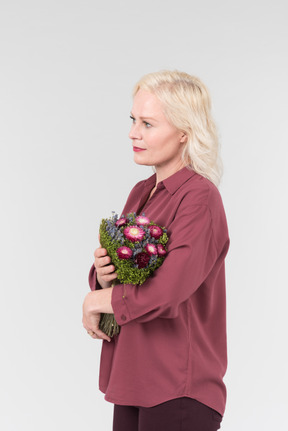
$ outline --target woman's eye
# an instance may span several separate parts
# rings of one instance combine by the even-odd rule
[[[144,124],[146,128],[148,128],[152,127],[151,124],[146,121],[143,121],[143,125]],[[132,119],[132,122],[135,123],[136,121],[136,119],[131,115],[130,114],[130,119]]]

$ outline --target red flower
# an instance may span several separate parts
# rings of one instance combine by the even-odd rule
[[[148,254],[144,252],[141,252],[137,254],[135,258],[135,261],[138,266],[138,268],[143,268],[147,266],[149,262],[150,258]]]
[[[135,221],[137,225],[147,225],[151,222],[150,221],[148,217],[141,216],[137,216],[139,217],[136,217]]]
[[[145,231],[141,228],[135,225],[131,225],[133,226],[127,226],[124,230],[123,232],[125,237],[129,240],[133,242],[141,241],[143,238],[145,234]]]
[[[155,225],[151,225],[149,228],[150,232],[150,235],[156,239],[158,239],[162,236],[163,232],[161,228]]]
[[[124,246],[122,246],[116,250],[117,254],[120,260],[121,259],[127,259],[131,258],[132,254],[133,254],[132,250],[128,247]]]
[[[126,218],[121,218],[119,219],[115,222],[116,227],[117,226],[118,228],[118,226],[122,226],[126,224],[128,221],[128,219]]]
[[[157,247],[153,244],[149,243],[145,246],[145,249],[149,255],[158,255]]]
[[[163,256],[167,254],[167,252],[162,244],[160,243],[161,244],[157,244],[157,249],[159,256]]]

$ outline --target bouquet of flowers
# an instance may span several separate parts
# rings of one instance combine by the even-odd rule
[[[157,268],[161,266],[167,253],[165,246],[168,241],[167,228],[159,226],[152,221],[142,213],[142,216],[136,216],[136,213],[128,213],[126,216],[122,215],[118,220],[118,215],[112,210],[112,217],[106,219],[102,219],[99,230],[101,247],[105,248],[117,273],[117,279],[112,281],[112,286],[117,285],[116,280],[119,280],[120,284],[133,284],[141,285]],[[111,337],[119,333],[120,329],[113,314],[102,313],[99,328],[106,334]]]

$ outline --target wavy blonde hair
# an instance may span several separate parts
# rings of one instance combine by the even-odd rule
[[[199,78],[190,75],[184,72],[164,70],[158,72],[150,73],[143,76],[135,85],[132,92],[133,98],[140,89],[148,91],[156,95],[162,104],[164,112],[168,120],[178,129],[187,135],[187,141],[184,147],[181,158],[185,166],[192,169],[201,175],[207,178],[217,186],[219,185],[223,170],[222,163],[219,152],[220,148],[216,126],[211,115],[211,101],[209,93],[206,87]],[[153,169],[155,173],[155,167]]]

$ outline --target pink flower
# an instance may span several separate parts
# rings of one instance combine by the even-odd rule
[[[124,246],[122,246],[116,250],[117,254],[120,260],[121,259],[127,259],[131,258],[132,254],[133,254],[132,250],[128,247]]]
[[[147,266],[149,262],[150,258],[148,254],[144,252],[141,252],[137,254],[135,258],[135,261],[138,266],[138,268],[143,268]]]
[[[119,219],[115,222],[116,227],[117,226],[118,228],[118,226],[122,226],[126,224],[128,221],[128,219],[126,218],[121,218]]]
[[[129,240],[133,242],[140,241],[142,240],[145,234],[145,231],[139,227],[135,225],[131,225],[133,226],[127,226],[124,230],[123,232],[125,237]]]
[[[163,232],[161,228],[155,225],[151,225],[149,228],[150,232],[150,235],[156,239],[158,239],[162,236]]]
[[[135,220],[137,225],[147,225],[151,222],[150,221],[148,217],[141,216],[137,216]]]
[[[160,243],[161,244],[157,244],[157,249],[159,256],[163,256],[167,254],[167,252],[162,244]]]
[[[145,247],[145,249],[149,255],[158,255],[158,251],[156,246],[154,244],[148,243]]]

